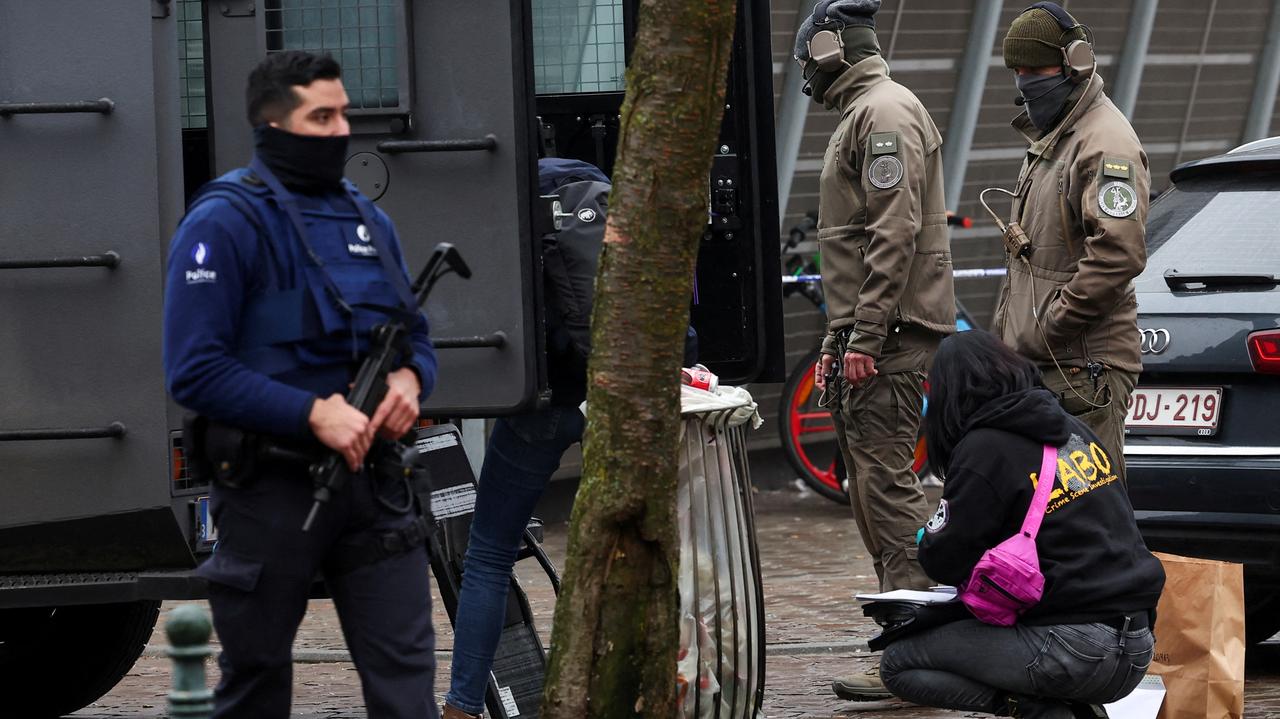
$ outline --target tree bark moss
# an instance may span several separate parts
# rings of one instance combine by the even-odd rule
[[[593,352],[589,362],[588,411],[583,475],[573,511],[562,595],[558,599],[542,715],[550,719],[675,716],[675,673],[678,632],[676,490],[679,436],[679,375],[698,247],[707,221],[707,179],[723,113],[726,76],[732,46],[736,0],[642,0],[638,30],[628,71],[606,235],[598,274],[592,322]]]

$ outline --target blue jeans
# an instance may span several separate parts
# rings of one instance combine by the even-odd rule
[[[450,691],[445,702],[468,713],[477,714],[483,710],[485,691],[506,614],[507,599],[510,577],[524,530],[552,474],[557,470],[564,451],[582,438],[586,420],[578,408],[553,406],[518,416],[502,418],[496,422],[486,448],[464,566],[456,620]]]
[[[1020,717],[1071,719],[1068,701],[1102,705],[1124,697],[1137,686],[1151,661],[1154,641],[1149,628],[1124,633],[1102,623],[1059,625],[997,627],[972,619],[949,623],[899,640],[885,649],[881,661],[881,677],[888,689],[898,697],[926,706],[1005,715],[1008,697],[1013,696],[1019,701]]]

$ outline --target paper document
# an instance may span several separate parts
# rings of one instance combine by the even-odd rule
[[[1161,707],[1166,691],[1161,677],[1156,675],[1146,675],[1129,695],[1115,702],[1104,706],[1110,719],[1155,719]]]
[[[919,604],[938,604],[958,601],[953,587],[933,591],[915,590],[895,590],[881,593],[865,594],[856,594],[855,599],[862,602],[883,601],[895,601]]]

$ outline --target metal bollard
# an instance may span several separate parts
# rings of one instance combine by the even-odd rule
[[[168,653],[173,662],[173,676],[172,689],[168,695],[170,717],[192,719],[209,719],[213,710],[213,692],[206,687],[205,659],[212,653],[209,644],[212,628],[207,612],[197,605],[188,604],[175,607],[170,613],[165,626],[170,646]]]

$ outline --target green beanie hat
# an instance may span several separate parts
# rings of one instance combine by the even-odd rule
[[[1025,11],[1014,19],[1003,42],[1003,57],[1007,68],[1061,66],[1063,62],[1062,48],[1073,41],[1087,39],[1084,29],[1079,27],[1064,32],[1053,14],[1042,8],[1034,7]]]

